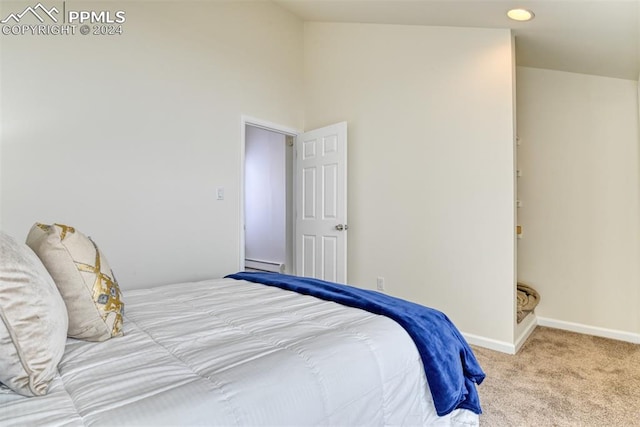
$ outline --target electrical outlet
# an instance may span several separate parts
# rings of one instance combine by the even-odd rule
[[[377,277],[376,286],[377,290],[380,291],[385,291],[385,281],[384,277]]]

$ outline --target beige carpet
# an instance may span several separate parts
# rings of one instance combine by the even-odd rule
[[[509,355],[473,346],[475,353],[487,376],[483,384],[478,387],[483,411],[480,420],[482,426],[640,426],[640,345],[611,340],[542,327],[538,326],[517,355]]]

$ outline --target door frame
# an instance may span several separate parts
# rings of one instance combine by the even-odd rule
[[[264,120],[245,115],[241,115],[240,173],[239,181],[240,185],[239,210],[240,211],[239,232],[240,245],[239,252],[239,271],[244,271],[245,267],[245,174],[246,133],[246,125],[251,126],[286,135],[294,138],[294,149],[295,151],[295,140],[302,131]],[[293,179],[292,186],[292,228],[293,236],[295,236],[296,182],[295,176],[296,156],[294,151],[292,168]],[[292,263],[291,270],[292,274],[296,274],[296,243],[294,238],[291,243],[292,247]]]

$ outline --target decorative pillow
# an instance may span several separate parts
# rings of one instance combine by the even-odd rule
[[[97,246],[92,240],[72,227],[59,224],[48,225],[37,223],[32,227],[27,239],[27,245],[33,249],[53,278],[66,304],[69,318],[68,337],[91,341],[103,341],[122,334],[122,323],[124,306],[118,284],[106,259]]]
[[[68,324],[66,308],[53,280],[33,251],[6,234],[0,232],[0,382],[20,394],[27,396],[43,395],[47,393],[49,384],[54,377],[65,348]]]

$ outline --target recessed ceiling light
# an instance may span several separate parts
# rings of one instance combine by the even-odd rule
[[[526,9],[518,8],[514,9],[512,9],[507,12],[507,15],[510,19],[518,21],[527,21],[532,20],[535,16],[533,12]]]

